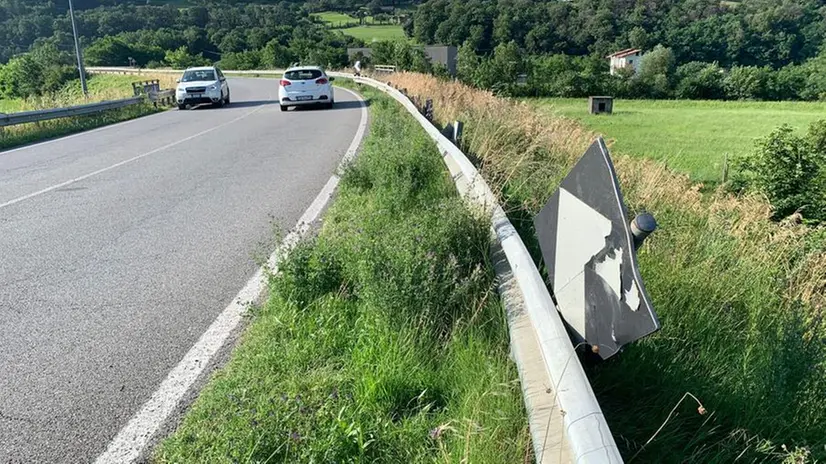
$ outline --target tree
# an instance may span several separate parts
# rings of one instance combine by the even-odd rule
[[[133,58],[133,49],[122,40],[111,36],[107,36],[92,43],[85,51],[85,58],[88,64],[94,66],[124,66],[129,64],[129,58]]]
[[[193,55],[189,53],[186,47],[181,47],[174,51],[167,51],[165,54],[164,61],[171,67],[179,69],[184,69],[189,67],[202,66],[207,65],[211,62],[199,54]]]
[[[721,99],[725,97],[725,92],[723,84],[725,71],[716,63],[689,62],[678,67],[676,71],[676,77],[677,83],[675,94],[677,98],[686,99]]]
[[[641,92],[639,96],[647,96],[653,98],[667,98],[671,92],[671,81],[674,74],[675,66],[675,60],[673,52],[668,48],[658,44],[653,50],[642,56],[638,74],[633,78],[639,84]]]
[[[728,97],[732,99],[745,100],[765,98],[768,94],[770,73],[769,69],[755,66],[734,66],[730,70],[725,80],[725,87]]]
[[[826,162],[826,121],[819,121],[812,124],[806,137],[797,136],[791,127],[785,124],[757,142],[755,151],[749,156],[737,162],[739,181],[765,195],[773,207],[775,219],[781,219],[798,211],[802,212],[803,216],[811,219],[822,220],[824,215],[823,169]]]
[[[296,56],[291,51],[291,50],[281,44],[277,39],[273,39],[265,46],[261,53],[261,61],[263,66],[270,68],[285,68],[287,67],[296,60]]]

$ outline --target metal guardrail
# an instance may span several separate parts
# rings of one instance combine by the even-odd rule
[[[136,68],[114,67],[85,67],[86,71],[90,73],[107,74],[135,75],[152,74],[168,74],[179,75],[183,73],[183,70],[167,69],[148,69]],[[274,69],[276,70],[223,70],[224,74],[239,75],[279,75],[284,74],[285,70]]]
[[[6,114],[0,114],[0,127],[10,126],[20,124],[44,121],[54,119],[91,114],[109,110],[117,109],[145,102],[145,98],[141,96],[118,100],[114,100],[59,108],[29,111]]]

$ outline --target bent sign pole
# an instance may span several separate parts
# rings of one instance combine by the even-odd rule
[[[575,343],[586,342],[605,360],[616,354],[624,345],[657,331],[660,325],[642,281],[635,250],[656,226],[653,217],[646,214],[638,216],[633,224],[629,222],[616,174],[607,148],[602,138],[598,138],[587,150],[534,221],[542,253],[557,306],[572,333]]]

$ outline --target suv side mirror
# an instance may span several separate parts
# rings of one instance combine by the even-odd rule
[[[179,77],[177,80],[176,78],[176,83],[180,83],[181,81],[181,80]]]

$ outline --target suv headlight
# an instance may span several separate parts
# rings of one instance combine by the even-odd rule
[[[209,86],[209,90],[217,90],[217,85],[213,84],[214,85]]]

